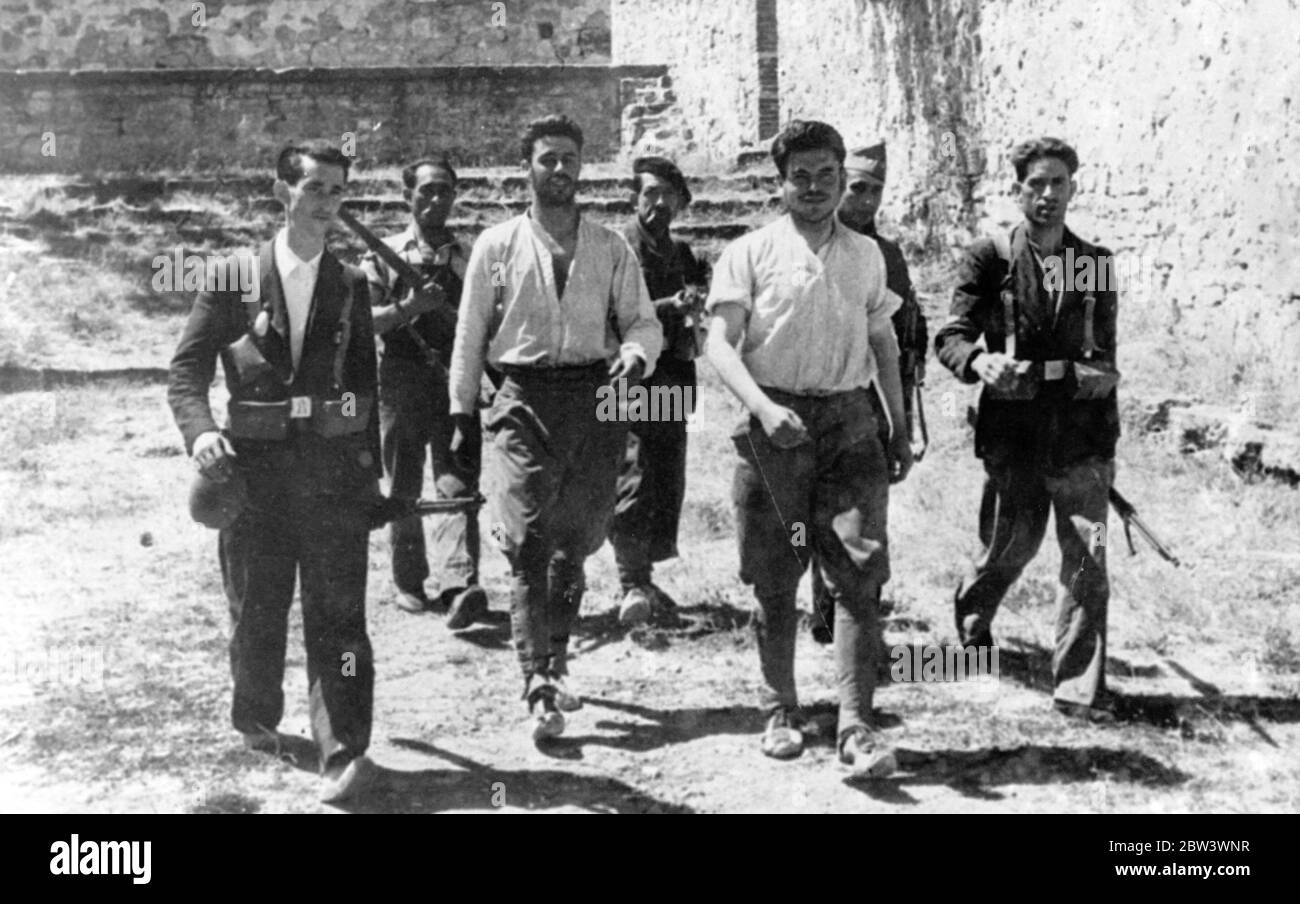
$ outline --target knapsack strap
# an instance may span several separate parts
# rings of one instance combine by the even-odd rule
[[[343,385],[343,371],[345,360],[350,343],[352,327],[351,320],[351,313],[354,297],[353,282],[344,271],[345,280],[344,297],[339,319],[335,353],[333,364],[333,376],[336,390],[341,390]]]
[[[1095,294],[1090,293],[1085,296],[1084,303],[1085,307],[1084,322],[1083,355],[1085,359],[1091,359],[1097,349],[1094,331],[1094,319],[1096,304]]]
[[[1005,343],[1005,354],[1014,359],[1016,355],[1017,320],[1016,313],[1016,296],[1014,291],[1009,291],[1013,281],[1012,273],[1013,269],[1010,248],[1010,234],[996,233],[992,238],[996,251],[1006,267],[1006,272],[999,289],[999,299],[1002,309]]]

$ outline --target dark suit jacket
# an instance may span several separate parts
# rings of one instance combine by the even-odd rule
[[[189,454],[199,434],[218,429],[208,400],[217,358],[221,356],[231,400],[268,400],[268,387],[272,399],[300,396],[339,398],[342,391],[375,398],[377,386],[377,365],[371,313],[365,277],[359,269],[341,264],[328,250],[323,251],[298,368],[287,385],[279,379],[252,385],[239,382],[228,346],[248,332],[252,319],[236,283],[227,291],[203,291],[197,296],[170,366],[168,400]],[[368,491],[380,473],[377,406],[372,406],[370,422],[363,433],[329,439],[305,433],[285,442],[235,441],[240,466],[255,475],[288,468],[297,472],[296,489],[326,494]],[[272,241],[259,248],[257,263],[260,289],[258,308],[268,311],[275,326],[270,330],[267,360],[288,376],[291,369],[284,298],[273,256]],[[335,387],[333,369],[345,292],[350,284],[353,295],[350,317],[350,339],[344,364],[342,386]]]
[[[1010,272],[992,239],[980,239],[969,248],[960,265],[949,318],[936,335],[936,351],[941,362],[963,382],[974,383],[979,379],[969,368],[981,336],[989,351],[1002,352],[1006,347],[1002,292],[1014,293],[1018,306],[1016,358],[1024,360],[1080,360],[1083,356],[1086,294],[1095,296],[1094,330],[1097,347],[1093,360],[1116,363],[1117,292],[1110,250],[1085,242],[1066,229],[1060,254],[1063,264],[1074,264],[1075,285],[1063,293],[1058,311],[1052,316],[1053,296],[1046,289],[1043,270],[1038,266],[1021,225],[1014,228],[1010,240]],[[1091,457],[1112,458],[1120,430],[1116,391],[1098,400],[1073,400],[1073,377],[1046,385],[1038,398],[1028,401],[997,399],[982,391],[976,422],[976,454],[990,464],[1034,464],[1060,468]],[[1096,281],[1090,294],[1080,285],[1084,273],[1078,266],[1091,259]]]

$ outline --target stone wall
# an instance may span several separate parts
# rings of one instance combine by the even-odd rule
[[[185,0],[0,0],[0,69],[331,67],[608,63],[610,47],[609,0],[260,0],[192,2]]]
[[[1215,370],[1211,382],[1226,378],[1246,395],[1296,384],[1300,372],[1300,194],[1300,175],[1289,160],[1300,143],[1300,66],[1295,51],[1300,15],[1296,0],[1204,0],[1132,4],[1105,0],[775,0],[781,123],[795,116],[830,120],[852,144],[879,136],[889,140],[890,180],[882,218],[920,245],[951,252],[977,234],[1006,227],[1017,217],[1008,196],[1010,149],[1025,137],[1052,133],[1073,143],[1083,159],[1070,225],[1087,238],[1101,239],[1121,257],[1126,351],[1138,367]],[[614,59],[667,63],[686,128],[709,156],[726,157],[758,141],[756,53],[751,24],[768,0],[674,0],[653,4],[614,0]]]
[[[342,143],[354,135],[356,156],[368,164],[397,163],[436,147],[448,150],[462,165],[517,164],[517,137],[524,121],[552,112],[568,113],[583,125],[588,160],[614,159],[619,149],[624,84],[662,77],[665,67],[541,66],[533,67],[447,67],[418,69],[224,70],[0,73],[0,154],[6,170],[68,172],[263,169],[288,139],[318,136]]]
[[[668,64],[678,110],[690,131],[688,156],[726,160],[757,141],[759,122],[759,76],[755,0],[612,0],[612,54],[619,64]]]

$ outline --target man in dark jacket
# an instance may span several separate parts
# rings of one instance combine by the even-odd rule
[[[623,593],[619,621],[635,625],[647,617],[655,603],[671,608],[674,602],[651,581],[653,564],[677,556],[676,536],[685,492],[687,437],[685,416],[691,414],[697,385],[694,359],[700,352],[695,323],[703,314],[691,306],[704,300],[709,276],[707,264],[696,259],[686,242],[673,240],[669,229],[674,218],[692,199],[685,179],[676,165],[663,157],[642,157],[633,162],[636,218],[623,232],[636,255],[664,332],[664,349],[655,373],[641,384],[650,392],[661,386],[667,398],[685,400],[655,420],[635,420],[630,423],[627,450],[618,482],[618,501],[610,532]]]
[[[969,249],[961,266],[949,318],[935,338],[939,360],[964,383],[983,383],[975,426],[976,455],[984,461],[986,476],[978,526],[984,552],[956,593],[956,619],[961,641],[968,645],[993,645],[990,627],[999,602],[1041,545],[1051,510],[1062,555],[1053,665],[1055,707],[1066,715],[1104,722],[1114,718],[1105,683],[1108,583],[1105,558],[1105,533],[1119,424],[1116,390],[1116,293],[1110,251],[1081,240],[1064,226],[1079,161],[1074,150],[1056,138],[1027,141],[1014,149],[1015,191],[1024,220],[1009,235],[978,241]]]
[[[235,479],[248,487],[243,511],[218,534],[223,583],[233,623],[229,652],[234,683],[232,721],[251,749],[278,750],[282,738],[275,732],[284,710],[283,680],[288,615],[297,581],[301,591],[313,737],[319,747],[325,802],[356,796],[373,772],[365,752],[370,742],[374,676],[373,657],[365,621],[369,518],[378,491],[378,435],[375,417],[376,359],[365,278],[357,269],[342,265],[323,245],[344,190],[350,160],[324,142],[287,147],[278,157],[274,195],[286,208],[286,226],[256,254],[253,292],[205,291],[198,295],[171,364],[168,399],[188,452],[205,479],[221,484]],[[228,428],[218,429],[207,395],[220,356],[230,394]]]

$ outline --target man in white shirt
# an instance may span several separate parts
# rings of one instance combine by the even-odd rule
[[[825,123],[793,121],[772,144],[788,214],[726,247],[716,264],[706,309],[711,317],[706,353],[726,385],[752,414],[732,435],[740,456],[733,488],[742,580],[752,585],[758,604],[756,623],[763,686],[761,702],[770,715],[762,741],[763,753],[780,759],[798,756],[804,747],[794,675],[797,584],[812,559],[835,603],[835,651],[839,699],[838,748],[840,760],[859,774],[876,777],[895,769],[894,755],[875,733],[872,723],[880,591],[889,576],[886,519],[889,481],[903,479],[911,465],[911,451],[901,430],[882,448],[868,394],[877,375],[894,423],[904,423],[897,346],[890,317],[901,300],[886,289],[884,261],[876,244],[835,221],[834,211],[845,189],[845,147],[838,132]]]
[[[464,454],[474,430],[480,379],[487,364],[504,377],[482,426],[495,447],[488,461],[491,534],[510,561],[513,577],[511,608],[512,633],[525,680],[524,696],[531,712],[541,706],[531,733],[536,742],[559,735],[565,726],[561,710],[577,710],[582,700],[566,685],[569,634],[585,588],[583,562],[603,544],[614,509],[616,480],[626,443],[626,423],[598,418],[600,388],[620,379],[633,381],[652,372],[662,346],[662,333],[634,254],[623,237],[579,216],[575,200],[583,140],[581,129],[565,116],[533,121],[524,132],[520,153],[531,180],[532,204],[527,213],[484,231],[476,241],[468,264],[450,372],[451,412],[456,424],[452,454]]]

